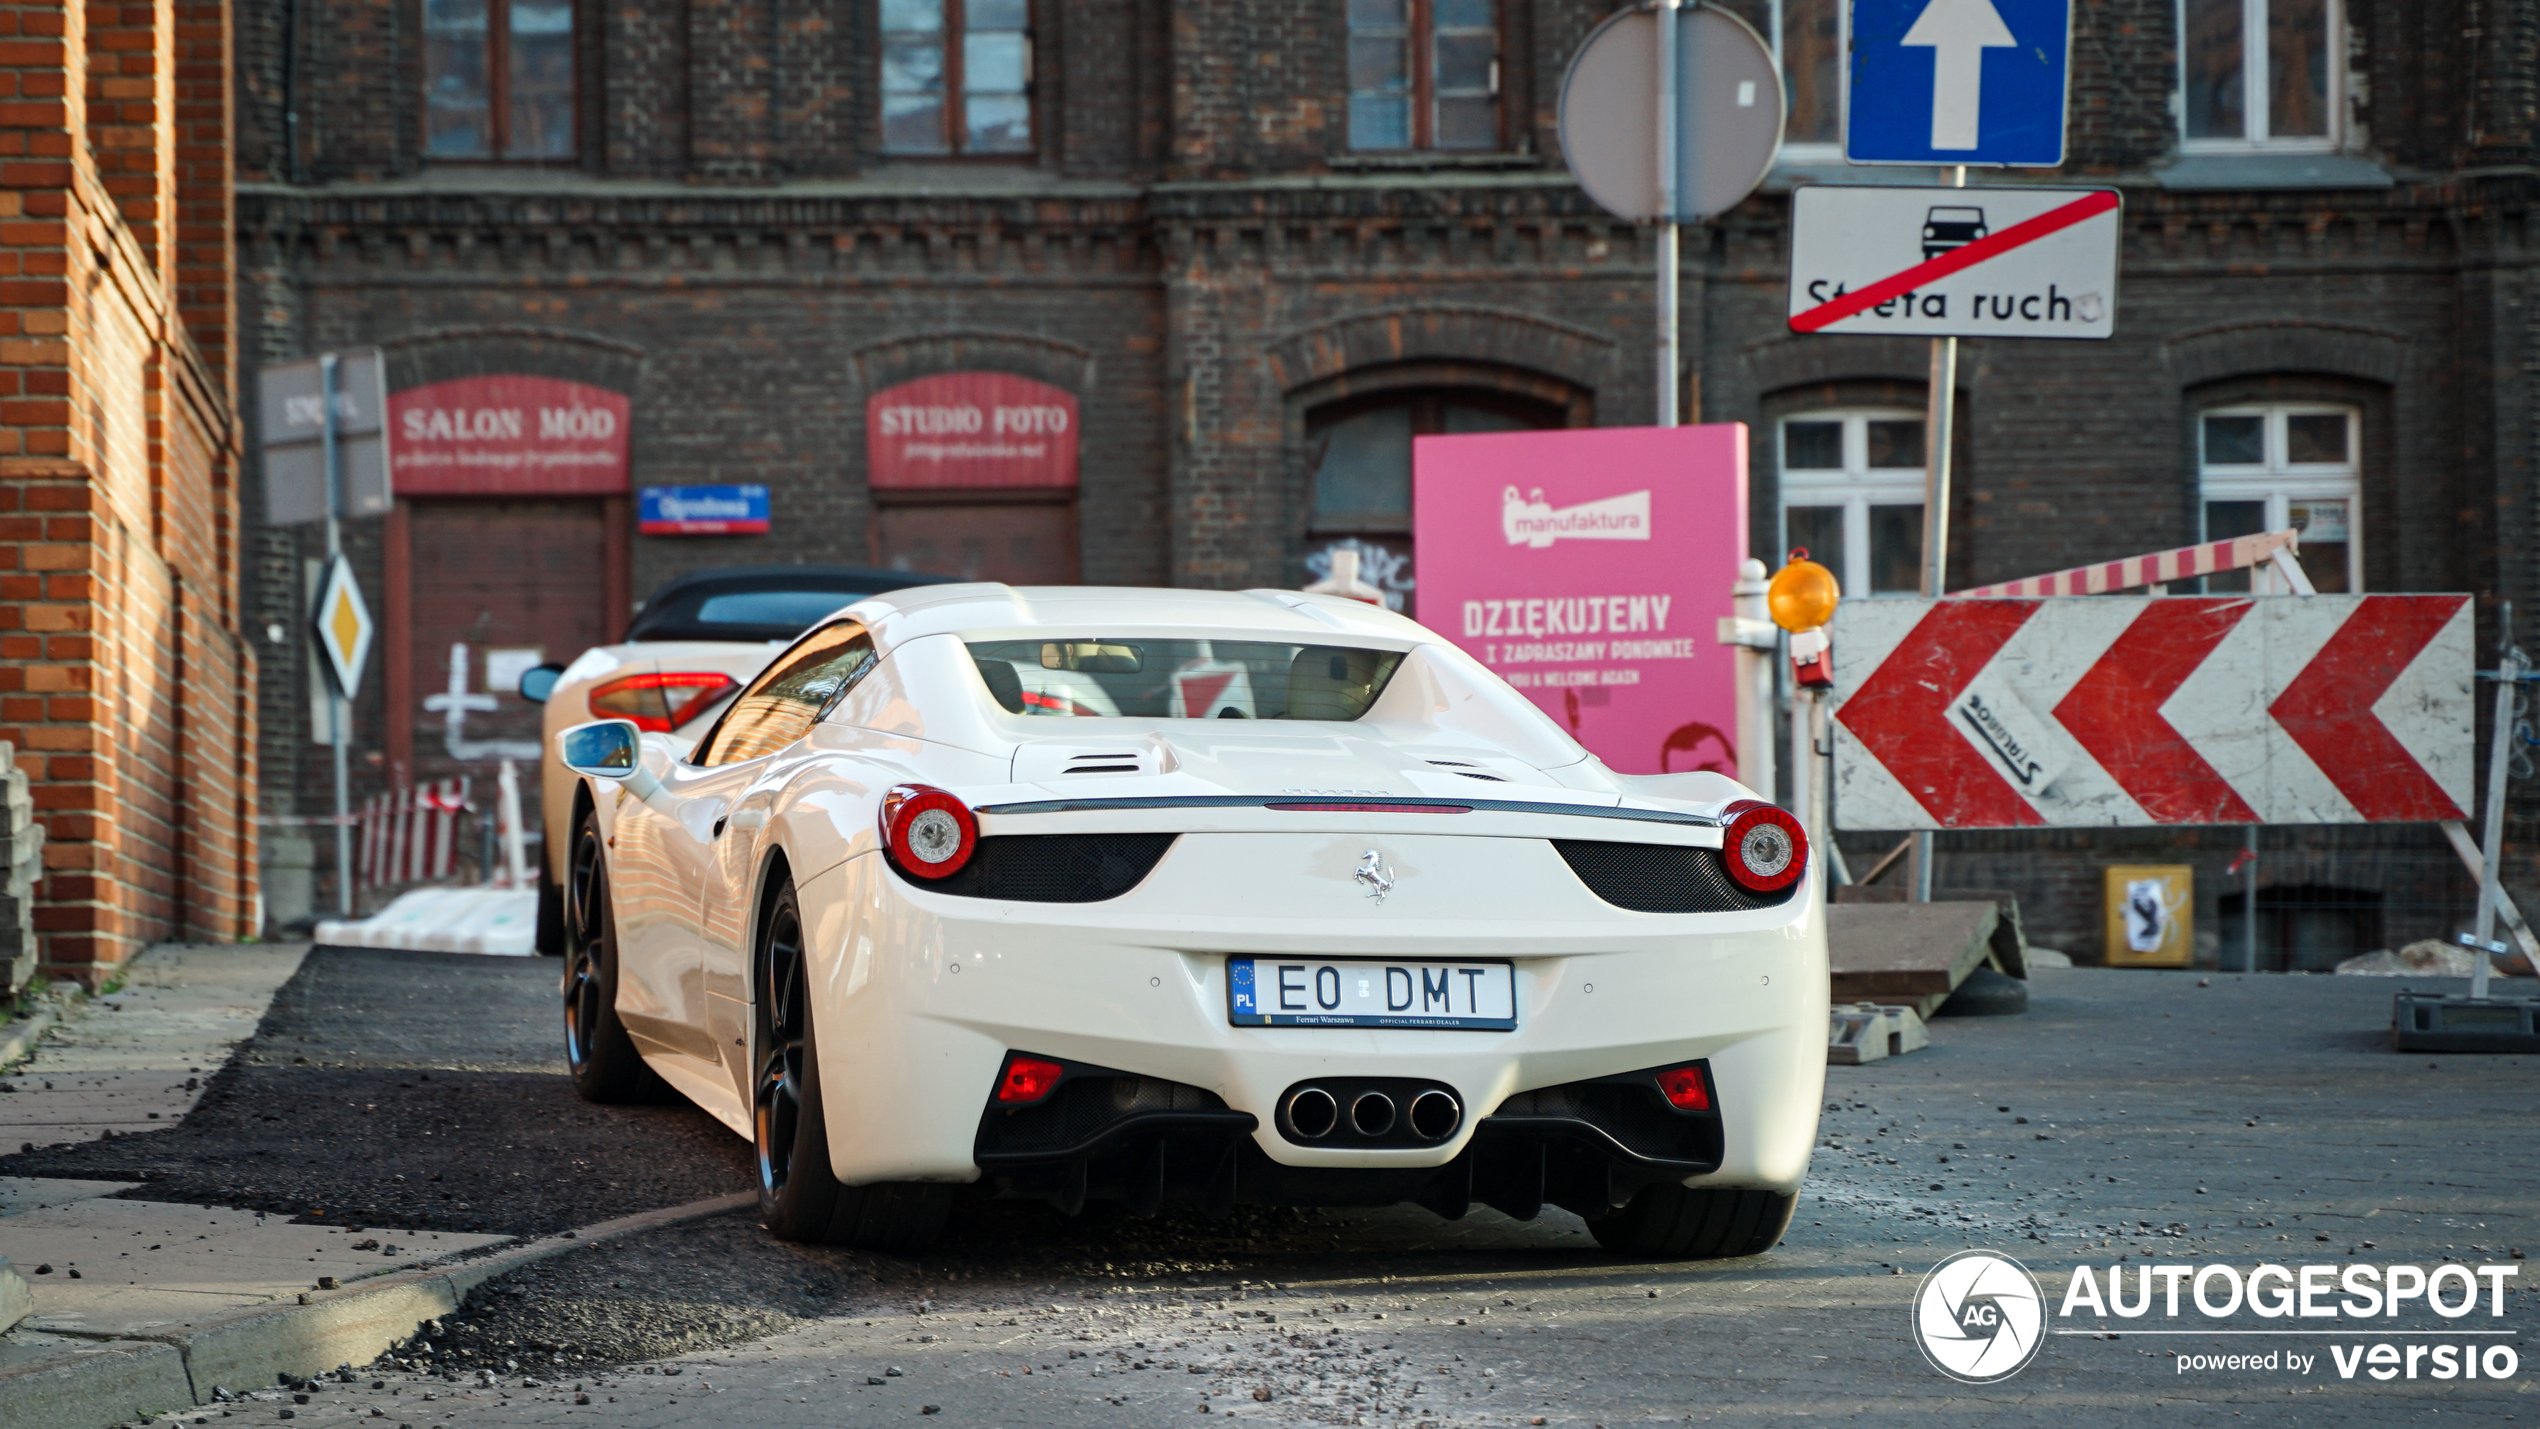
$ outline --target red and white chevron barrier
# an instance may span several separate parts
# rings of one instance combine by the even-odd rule
[[[1952,593],[1952,598],[2027,598],[2107,594],[2151,585],[2185,581],[2222,572],[2253,567],[2273,560],[2278,551],[2298,553],[2298,528],[2231,538],[2080,567]]]
[[[1843,604],[1833,625],[1838,738],[1834,774],[1838,828],[1878,830],[2460,820],[2472,802],[2472,607],[2466,595],[2327,595],[2311,597],[2107,597],[2084,599],[1861,600]]]
[[[468,779],[444,779],[426,786],[376,795],[364,803],[360,815],[359,886],[373,888],[451,877],[455,871],[460,816],[467,810]]]

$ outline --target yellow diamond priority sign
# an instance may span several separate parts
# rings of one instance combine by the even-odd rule
[[[350,700],[357,692],[375,630],[374,621],[365,604],[349,562],[339,555],[330,561],[313,617],[314,633],[327,658],[337,689]]]

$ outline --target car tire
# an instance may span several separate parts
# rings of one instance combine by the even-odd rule
[[[577,1095],[594,1103],[638,1103],[665,1099],[669,1088],[642,1059],[617,1014],[618,942],[606,871],[606,853],[595,817],[586,813],[576,827],[561,920],[564,966],[561,987],[568,1067]]]
[[[537,885],[536,919],[534,931],[534,949],[541,956],[562,956],[565,952],[563,907],[564,897],[561,887],[552,879],[544,876],[543,863]]]
[[[799,904],[790,879],[773,891],[762,919],[756,960],[755,1039],[758,1071],[753,1090],[753,1135],[762,1221],[767,1230],[781,1240],[842,1245],[897,1254],[921,1251],[937,1237],[945,1222],[954,1190],[946,1185],[899,1183],[846,1186],[837,1181],[831,1163],[803,948]]]
[[[1796,1195],[1765,1190],[1694,1188],[1668,1183],[1644,1188],[1624,1206],[1588,1224],[1599,1244],[1619,1254],[1665,1260],[1734,1258],[1761,1254],[1779,1242],[1795,1213]]]

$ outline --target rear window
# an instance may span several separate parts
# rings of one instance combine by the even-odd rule
[[[660,593],[632,623],[625,638],[629,641],[707,640],[743,642],[796,640],[816,623],[844,607],[869,596],[907,584],[930,582],[933,578],[912,576],[904,582],[884,577],[873,582],[844,581],[834,574],[771,572],[763,575],[715,579],[706,583],[675,586]]]
[[[769,590],[733,592],[709,595],[697,607],[693,619],[700,625],[761,627],[766,626],[805,628],[866,593],[828,590]]]
[[[1353,647],[1214,640],[1165,640],[1090,636],[1050,640],[968,642],[967,647],[992,695],[1010,713],[1057,717],[1230,718],[1355,721],[1367,712],[1401,663],[1402,653]]]

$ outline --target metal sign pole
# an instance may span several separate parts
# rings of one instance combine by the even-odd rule
[[[2522,668],[2520,654],[2512,640],[2512,605],[2508,602],[2501,607],[2499,655],[2484,817],[2483,857],[2473,945],[2470,996],[2475,1000],[2487,999],[2493,952],[2503,950],[2494,935],[2498,911],[2504,808],[2514,727],[2514,709]]]
[[[1656,387],[1655,426],[1670,427],[1678,424],[1678,354],[1679,306],[1678,143],[1680,84],[1678,46],[1679,0],[1658,0],[1656,15],[1658,30],[1658,86],[1656,156],[1660,217],[1656,238]]]
[[[340,913],[349,920],[354,914],[351,829],[349,819],[347,728],[347,702],[339,680],[331,682],[329,717],[334,785],[335,862]],[[322,445],[326,495],[325,537],[329,569],[341,558],[340,521],[343,502],[341,456],[337,435],[337,356],[329,352],[320,358],[320,399],[322,410]]]
[[[1931,340],[1927,403],[1927,440],[1923,594],[1935,600],[1945,593],[1957,351],[1956,336]],[[1917,902],[1931,902],[1934,874],[1933,833],[1925,831],[1915,833],[1910,862],[1911,897]],[[1966,165],[1951,166],[1949,187],[1962,188],[1966,185]]]

